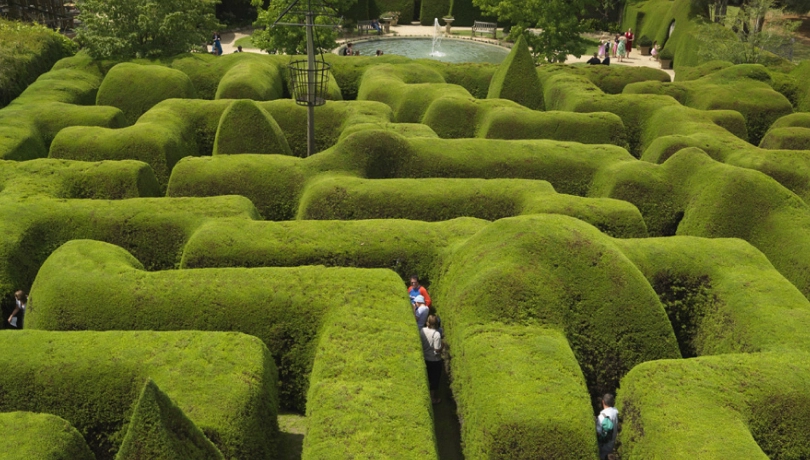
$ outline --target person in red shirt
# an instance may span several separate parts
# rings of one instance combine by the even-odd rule
[[[634,38],[634,34],[632,33],[632,29],[628,29],[628,31],[624,34],[626,39],[626,49],[627,57],[629,58],[632,48],[632,46]]]
[[[431,307],[431,299],[427,291],[424,287],[419,284],[418,277],[414,274],[410,279],[410,283],[407,289],[412,305],[414,304],[414,299],[420,295],[424,297],[426,306]]]

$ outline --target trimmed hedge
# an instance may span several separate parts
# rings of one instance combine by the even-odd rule
[[[162,459],[214,459],[221,460],[225,458],[219,450],[183,412],[151,379],[147,379],[136,403],[121,446],[115,460]]]
[[[492,78],[487,96],[488,99],[501,98],[512,100],[528,108],[535,110],[542,110],[544,106],[542,88],[535,67],[534,61],[530,53],[525,39],[521,36],[515,44],[507,57],[501,64]]]
[[[450,13],[452,0],[422,0],[420,10],[420,22],[422,26],[433,26],[436,18],[440,20],[440,25],[443,25],[442,18]]]
[[[606,94],[621,94],[628,84],[640,82],[651,81],[669,83],[671,80],[670,76],[662,70],[645,67],[609,66],[570,66],[570,71],[575,74],[580,74],[584,76],[593,83]]]
[[[292,155],[291,151],[284,134],[272,115],[249,99],[234,100],[223,113],[221,117],[214,142],[213,155],[249,153],[260,153]]]
[[[414,3],[412,0],[369,0],[369,14],[371,18],[379,17],[380,14],[387,12],[400,12],[400,20],[404,25],[408,25],[415,18]]]
[[[670,459],[725,458],[765,459],[772,458],[802,458],[810,454],[810,444],[805,432],[806,424],[810,417],[806,394],[810,391],[807,354],[795,352],[727,355],[686,360],[668,360],[645,363],[636,367],[622,380],[622,390],[618,396],[618,408],[623,417],[620,452],[623,458],[666,458]]]
[[[771,87],[768,83],[772,79],[763,65],[737,65],[720,70],[698,79],[681,83],[655,83],[651,82],[628,85],[623,92],[627,94],[664,94],[672,96],[683,105],[703,110],[715,110],[722,109],[739,111],[746,119],[748,133],[752,144],[758,145],[763,135],[777,119],[789,114],[793,111],[790,101]],[[745,94],[745,98],[738,97],[739,94]]]
[[[0,450],[3,454],[3,459],[14,460],[42,459],[55,460],[97,460],[81,435],[68,421],[54,415],[25,412],[7,412],[0,414],[0,429],[5,434],[0,440]]]
[[[121,63],[109,70],[98,90],[96,104],[112,106],[122,110],[129,124],[134,124],[140,116],[161,101],[172,98],[191,99],[196,98],[196,92],[190,78],[183,72],[162,66],[152,65],[141,65],[130,63]]]
[[[342,458],[387,452],[410,458],[435,458],[435,441],[424,430],[432,422],[420,345],[400,279],[391,272],[380,270],[330,269],[322,267],[182,270],[147,273],[136,259],[119,247],[95,241],[74,240],[55,251],[41,269],[31,293],[32,301],[26,318],[29,328],[63,329],[240,330],[264,340],[278,364],[281,406],[303,410],[306,394],[309,423],[304,458],[326,458],[322,452],[340,452],[327,457]],[[356,321],[362,309],[364,321]]]
[[[644,275],[658,295],[667,312],[678,340],[682,356],[689,357],[730,353],[752,353],[768,351],[810,350],[810,338],[805,332],[810,325],[810,302],[786,279],[779,273],[762,253],[746,242],[736,239],[678,237],[619,240],[614,242]]]
[[[634,207],[620,201],[586,198],[557,194],[548,182],[511,179],[404,179],[368,180],[339,176],[323,176],[309,183],[302,196],[297,218],[324,220],[385,219],[407,219],[419,221],[441,221],[461,217],[473,217],[492,220],[524,214],[548,213],[574,216],[600,228],[605,233],[622,237],[646,237],[646,229],[642,217]]]
[[[5,106],[22,93],[24,89],[40,75],[48,71],[58,60],[71,55],[76,52],[77,46],[67,38],[41,25],[0,19],[0,43],[4,44],[0,53],[0,83],[0,108]]]
[[[4,397],[0,402],[0,410],[46,412],[62,417],[78,429],[99,460],[113,459],[123,439],[145,380],[150,377],[228,458],[275,459],[277,427],[276,369],[265,346],[255,338],[235,333],[168,332],[51,332],[26,330],[0,332],[0,344],[16,352],[0,355],[4,370],[0,382]],[[35,313],[37,308],[32,298],[29,313]]]
[[[453,356],[451,363],[452,386],[462,419],[465,458],[585,458],[594,454],[593,415],[585,391],[594,396],[615,390],[620,378],[635,365],[648,360],[680,357],[678,345],[666,315],[649,283],[607,236],[587,224],[567,216],[543,215],[503,219],[492,223],[456,249],[443,268],[442,278],[433,283],[431,293],[441,304],[442,320],[454,326],[445,330]],[[493,385],[493,379],[502,378],[508,367],[508,374],[522,376],[506,385]]]
[[[488,224],[483,219],[461,218],[442,222],[420,222],[418,226],[407,220],[269,222],[230,220],[213,220],[198,229],[186,244],[180,268],[256,267],[271,266],[292,267],[302,265],[320,265],[365,268],[389,268],[405,279],[417,272],[422,283],[428,285],[438,274],[441,257],[447,248],[470,237]]]
[[[0,292],[6,295],[17,289],[30,287],[40,266],[53,251],[65,242],[79,238],[91,238],[121,245],[136,254],[149,269],[172,269],[179,261],[183,246],[196,227],[210,218],[230,217],[251,219],[258,217],[254,206],[244,197],[189,198],[165,199],[144,198],[116,201],[94,200],[56,200],[35,196],[33,200],[16,202],[9,200],[4,202],[2,207],[5,217],[0,227],[4,236],[0,241]]]
[[[254,59],[236,64],[228,70],[219,82],[214,99],[249,99],[257,101],[266,101],[284,98],[284,82],[280,68],[276,65],[262,61],[258,61]]]
[[[511,110],[504,108],[495,108],[485,115],[478,128],[478,136],[493,139],[549,139],[563,141],[577,142],[587,144],[611,144],[623,147],[627,147],[626,129],[621,119],[617,115],[606,112],[596,112],[583,114],[570,112],[553,111],[549,112],[519,110]]]
[[[696,148],[681,149],[660,167],[638,163],[621,163],[596,177],[589,196],[602,196],[629,201],[641,211],[651,235],[686,235],[713,238],[740,238],[746,240],[765,254],[776,269],[806,296],[810,296],[810,275],[806,269],[806,255],[810,249],[810,241],[805,230],[810,224],[810,211],[804,201],[771,178],[760,172],[715,162],[704,152]]]
[[[785,150],[800,150],[805,151],[810,150],[810,128],[793,127],[791,128],[775,128],[768,131],[762,139],[759,146],[764,149]]]

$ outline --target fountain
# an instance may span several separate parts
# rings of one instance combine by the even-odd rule
[[[442,34],[442,29],[439,23],[438,18],[434,18],[434,28],[432,42],[432,47],[431,51],[430,56],[435,57],[442,57],[445,55],[440,50],[441,46]]]

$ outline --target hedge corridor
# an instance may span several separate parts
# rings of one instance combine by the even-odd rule
[[[93,61],[82,53],[60,60],[0,112],[0,310],[8,318],[16,289],[30,290],[23,331],[0,330],[0,426],[6,434],[0,444],[19,458],[112,459],[164,458],[287,459],[290,439],[297,438],[297,459],[446,458],[439,406],[431,404],[418,334],[403,286],[411,274],[418,273],[444,323],[446,374],[458,416],[458,455],[470,459],[596,459],[593,419],[600,395],[615,392],[622,420],[617,449],[622,458],[805,458],[810,451],[807,439],[810,333],[810,125],[806,66],[777,61],[754,65],[699,61],[692,29],[708,7],[699,0],[629,1],[623,22],[676,54],[677,81],[658,70],[607,66],[535,65],[521,42],[502,65],[448,64],[397,57],[325,57],[331,65],[329,101],[316,109],[317,154],[306,157],[306,110],[290,99],[284,56],[243,53],[218,57],[193,53],[156,61]],[[470,19],[470,1],[422,2],[422,13],[443,8]],[[379,8],[407,11],[404,3],[376,1],[357,6],[372,17]],[[288,433],[282,421],[291,413],[301,417],[306,433]]]

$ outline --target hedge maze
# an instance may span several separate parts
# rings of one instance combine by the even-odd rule
[[[503,65],[454,65],[396,57],[326,57],[332,65],[330,102],[316,109],[317,154],[306,158],[306,111],[289,98],[285,69],[288,57],[243,53],[218,57],[192,54],[161,61],[95,62],[81,54],[61,60],[0,112],[0,285],[7,319],[15,289],[31,290],[24,331],[0,330],[0,426],[5,434],[0,444],[11,458],[120,459],[290,459],[279,417],[291,411],[306,416],[301,458],[446,458],[448,441],[438,436],[420,346],[402,281],[418,272],[444,322],[450,388],[458,410],[461,453],[467,459],[597,459],[593,418],[597,396],[615,391],[623,420],[618,449],[622,459],[795,459],[810,456],[810,374],[810,106],[806,67],[682,62],[675,83],[657,69],[531,65],[526,45],[518,44]],[[664,16],[640,27],[668,27],[667,15],[688,19],[696,2],[663,0],[630,6],[625,21],[652,10]],[[667,47],[688,40],[689,27],[680,28]]]

